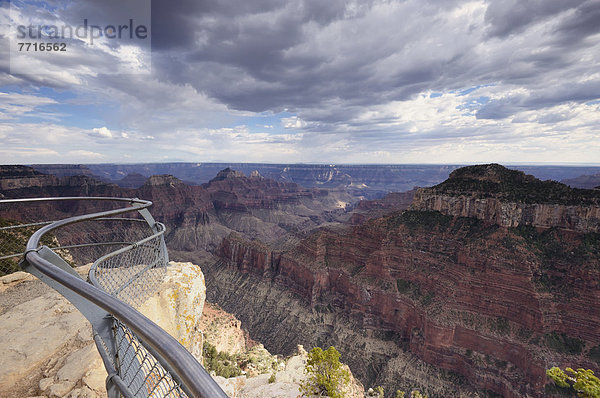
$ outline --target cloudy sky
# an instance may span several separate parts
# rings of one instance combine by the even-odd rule
[[[185,161],[355,163],[470,163],[495,161],[505,163],[600,163],[600,0],[498,0],[476,1],[442,0],[369,1],[307,0],[215,0],[145,1],[149,28],[148,40],[128,41],[101,37],[93,44],[77,38],[64,39],[68,51],[44,54],[14,52],[16,26],[42,20],[57,26],[77,26],[87,17],[104,27],[141,17],[145,10],[119,2],[90,0],[14,1],[10,7],[4,1],[0,15],[0,163],[149,162]],[[147,57],[151,40],[151,67]]]

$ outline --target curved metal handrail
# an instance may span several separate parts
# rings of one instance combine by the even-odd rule
[[[193,356],[174,338],[153,322],[129,305],[114,297],[97,287],[97,281],[93,285],[62,269],[45,258],[40,253],[41,249],[45,247],[40,245],[40,241],[45,234],[65,226],[81,222],[119,215],[129,212],[145,209],[151,206],[153,202],[132,198],[82,197],[63,197],[59,198],[45,198],[0,200],[0,203],[9,203],[78,200],[95,200],[121,202],[126,202],[131,206],[72,217],[54,222],[37,230],[28,240],[24,257],[27,263],[46,276],[72,292],[105,311],[130,329],[139,339],[142,344],[148,348],[149,352],[158,354],[157,360],[179,381],[187,394],[196,397],[228,397],[224,392]],[[165,227],[159,223],[150,226],[154,229],[159,226],[155,235],[162,235]],[[112,376],[109,371],[109,378],[114,377],[114,369]],[[126,250],[127,246],[117,251]],[[119,386],[120,382],[114,383]]]

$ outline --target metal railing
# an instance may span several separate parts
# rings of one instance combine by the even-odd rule
[[[95,342],[108,374],[106,385],[109,398],[192,397],[228,397],[193,356],[177,340],[136,310],[159,286],[166,272],[168,256],[164,240],[165,226],[153,219],[147,209],[153,203],[139,199],[92,197],[71,197],[67,198],[47,198],[0,200],[0,275],[22,269],[34,275],[68,299],[92,324]],[[90,283],[82,279],[72,266],[93,262],[88,275]],[[70,213],[83,213],[76,216],[61,218]],[[51,217],[57,221],[46,221],[42,217]]]

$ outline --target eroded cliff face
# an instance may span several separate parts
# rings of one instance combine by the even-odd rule
[[[383,385],[389,393],[397,388],[407,390],[414,388],[426,389],[431,397],[476,396],[468,385],[458,385],[452,382],[459,376],[444,371],[424,362],[406,350],[406,346],[395,333],[368,328],[363,325],[364,315],[357,313],[350,314],[338,310],[328,304],[325,296],[323,302],[312,306],[285,286],[270,279],[247,273],[243,273],[221,261],[203,263],[207,282],[207,300],[217,302],[226,310],[235,314],[252,338],[259,339],[269,351],[285,355],[294,355],[298,343],[308,347],[328,347],[332,345],[342,353],[341,361],[349,365],[354,376],[361,381],[365,388]]]
[[[447,180],[431,188],[419,189],[416,193],[411,207],[413,210],[438,211],[444,214],[457,217],[472,217],[506,227],[515,227],[523,225],[545,228],[559,228],[582,232],[600,232],[600,191],[571,188],[566,185],[552,181],[541,181],[531,176],[515,170],[510,170],[496,164],[465,167],[452,172]]]
[[[343,231],[322,230],[305,239],[292,251],[279,253],[235,235],[225,239],[219,249],[220,263],[207,267],[209,297],[240,317],[254,338],[271,345],[275,352],[290,350],[294,344],[335,343],[350,360],[352,371],[367,385],[382,384],[391,389],[398,386],[403,370],[394,364],[406,349],[425,362],[459,374],[478,389],[494,391],[507,397],[544,396],[545,369],[554,365],[573,365],[599,369],[589,351],[600,344],[599,240],[597,233],[585,234],[557,229],[541,232],[531,228],[506,228],[472,218],[451,217],[435,212],[408,211],[383,217]],[[294,294],[284,299],[260,292],[275,287]],[[436,391],[433,384],[424,387],[434,394],[449,388],[448,383]],[[249,284],[259,291],[254,293],[245,287]],[[379,336],[370,341],[366,336]]]
[[[76,176],[58,177],[41,174],[30,168],[22,166],[4,166],[0,171],[0,191],[6,198],[16,198],[54,196],[101,196],[134,197],[151,200],[154,204],[151,210],[154,217],[167,225],[168,229],[166,239],[170,249],[180,251],[214,251],[225,236],[235,231],[247,237],[271,243],[278,241],[285,243],[290,237],[303,236],[318,225],[332,221],[341,213],[353,198],[344,191],[330,191],[322,189],[305,189],[294,183],[273,181],[256,174],[248,177],[229,169],[224,170],[208,183],[201,186],[189,185],[170,175],[151,176],[139,189],[128,189],[105,183],[86,176]],[[101,202],[62,202],[58,207],[54,204],[39,204],[33,213],[45,216],[44,220],[64,218],[87,212],[105,210],[114,204]],[[27,206],[18,207],[0,207],[0,217],[18,219],[30,219],[31,207]]]
[[[531,225],[536,227],[547,228],[557,227],[582,232],[600,232],[600,206],[572,206],[556,204],[534,204],[507,202],[493,198],[480,198],[463,195],[458,196],[437,194],[428,189],[421,189],[416,192],[411,208],[415,210],[438,211],[444,214],[459,217],[472,217],[491,222],[506,227],[516,227],[522,225]]]

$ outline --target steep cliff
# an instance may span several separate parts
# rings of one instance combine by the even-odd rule
[[[555,230],[540,234],[532,229],[506,229],[465,218],[453,218],[432,212],[408,212],[378,219],[342,233],[322,231],[303,241],[296,249],[284,254],[265,250],[255,243],[245,243],[237,237],[224,240],[219,251],[223,262],[207,267],[209,297],[241,317],[251,334],[276,352],[288,350],[296,343],[313,344],[320,339],[328,344],[340,343],[344,354],[357,359],[349,364],[365,385],[382,384],[394,388],[399,375],[396,370],[386,369],[381,377],[369,369],[374,357],[383,356],[391,362],[403,347],[434,366],[458,372],[478,388],[493,390],[508,397],[543,396],[545,378],[544,369],[554,364],[575,364],[597,369],[594,353],[600,343],[599,243],[597,235],[582,235]],[[257,286],[270,290],[276,285],[298,297],[267,306]],[[360,340],[364,332],[383,336],[380,342],[398,346],[387,353],[360,344],[347,346]],[[221,268],[247,276],[232,286]],[[288,313],[274,310],[277,306],[302,309]],[[328,328],[321,311],[334,320]]]
[[[431,188],[419,189],[416,193],[411,208],[415,210],[434,210],[450,216],[473,217],[507,227],[516,227],[520,225],[529,225],[546,228],[556,227],[583,232],[600,232],[600,191],[571,188],[566,185],[552,181],[542,181],[518,171],[507,169],[497,164],[487,165],[466,167],[452,172],[448,180]]]
[[[329,191],[305,189],[292,184],[226,171],[205,186],[189,186],[171,176],[152,177],[140,190],[120,190],[120,195],[147,198],[155,201],[154,216],[169,226],[168,242],[173,258],[206,259],[208,251],[217,253],[220,259],[204,262],[209,298],[238,316],[253,337],[275,353],[292,354],[299,343],[307,347],[333,345],[341,351],[354,372],[367,387],[382,384],[388,389],[418,387],[434,396],[475,396],[473,389],[490,390],[508,397],[546,396],[544,369],[552,365],[589,367],[597,371],[600,358],[600,326],[598,192],[575,190],[554,182],[544,182],[494,164],[457,170],[445,183],[416,193],[412,211],[380,215],[400,204],[393,200],[359,204],[353,226],[330,225],[342,201]]]
[[[598,370],[600,346],[600,235],[591,228],[562,228],[561,220],[538,229],[525,223],[503,224],[493,217],[462,217],[460,212],[451,216],[428,210],[395,213],[344,229],[321,229],[302,241],[293,249],[282,252],[233,234],[223,241],[218,250],[220,261],[206,265],[210,298],[240,317],[253,336],[275,352],[290,351],[295,344],[333,344],[349,357],[352,370],[366,386],[381,384],[393,390],[400,383],[418,384],[435,396],[450,396],[470,385],[482,390],[490,390],[507,397],[546,396],[544,369],[554,365],[574,365]],[[406,376],[406,369],[414,369],[414,356],[428,363],[451,372],[435,383],[436,371],[431,369],[419,381]],[[586,209],[594,208],[595,198],[584,191],[581,201]],[[513,183],[523,192],[529,192],[529,177]],[[474,189],[468,196],[481,201],[491,200]],[[566,191],[567,195],[556,196],[577,202],[577,191]],[[495,178],[496,167],[492,166],[492,174],[484,176],[484,185]],[[492,200],[505,200],[499,189]],[[521,203],[534,206],[543,204]]]

